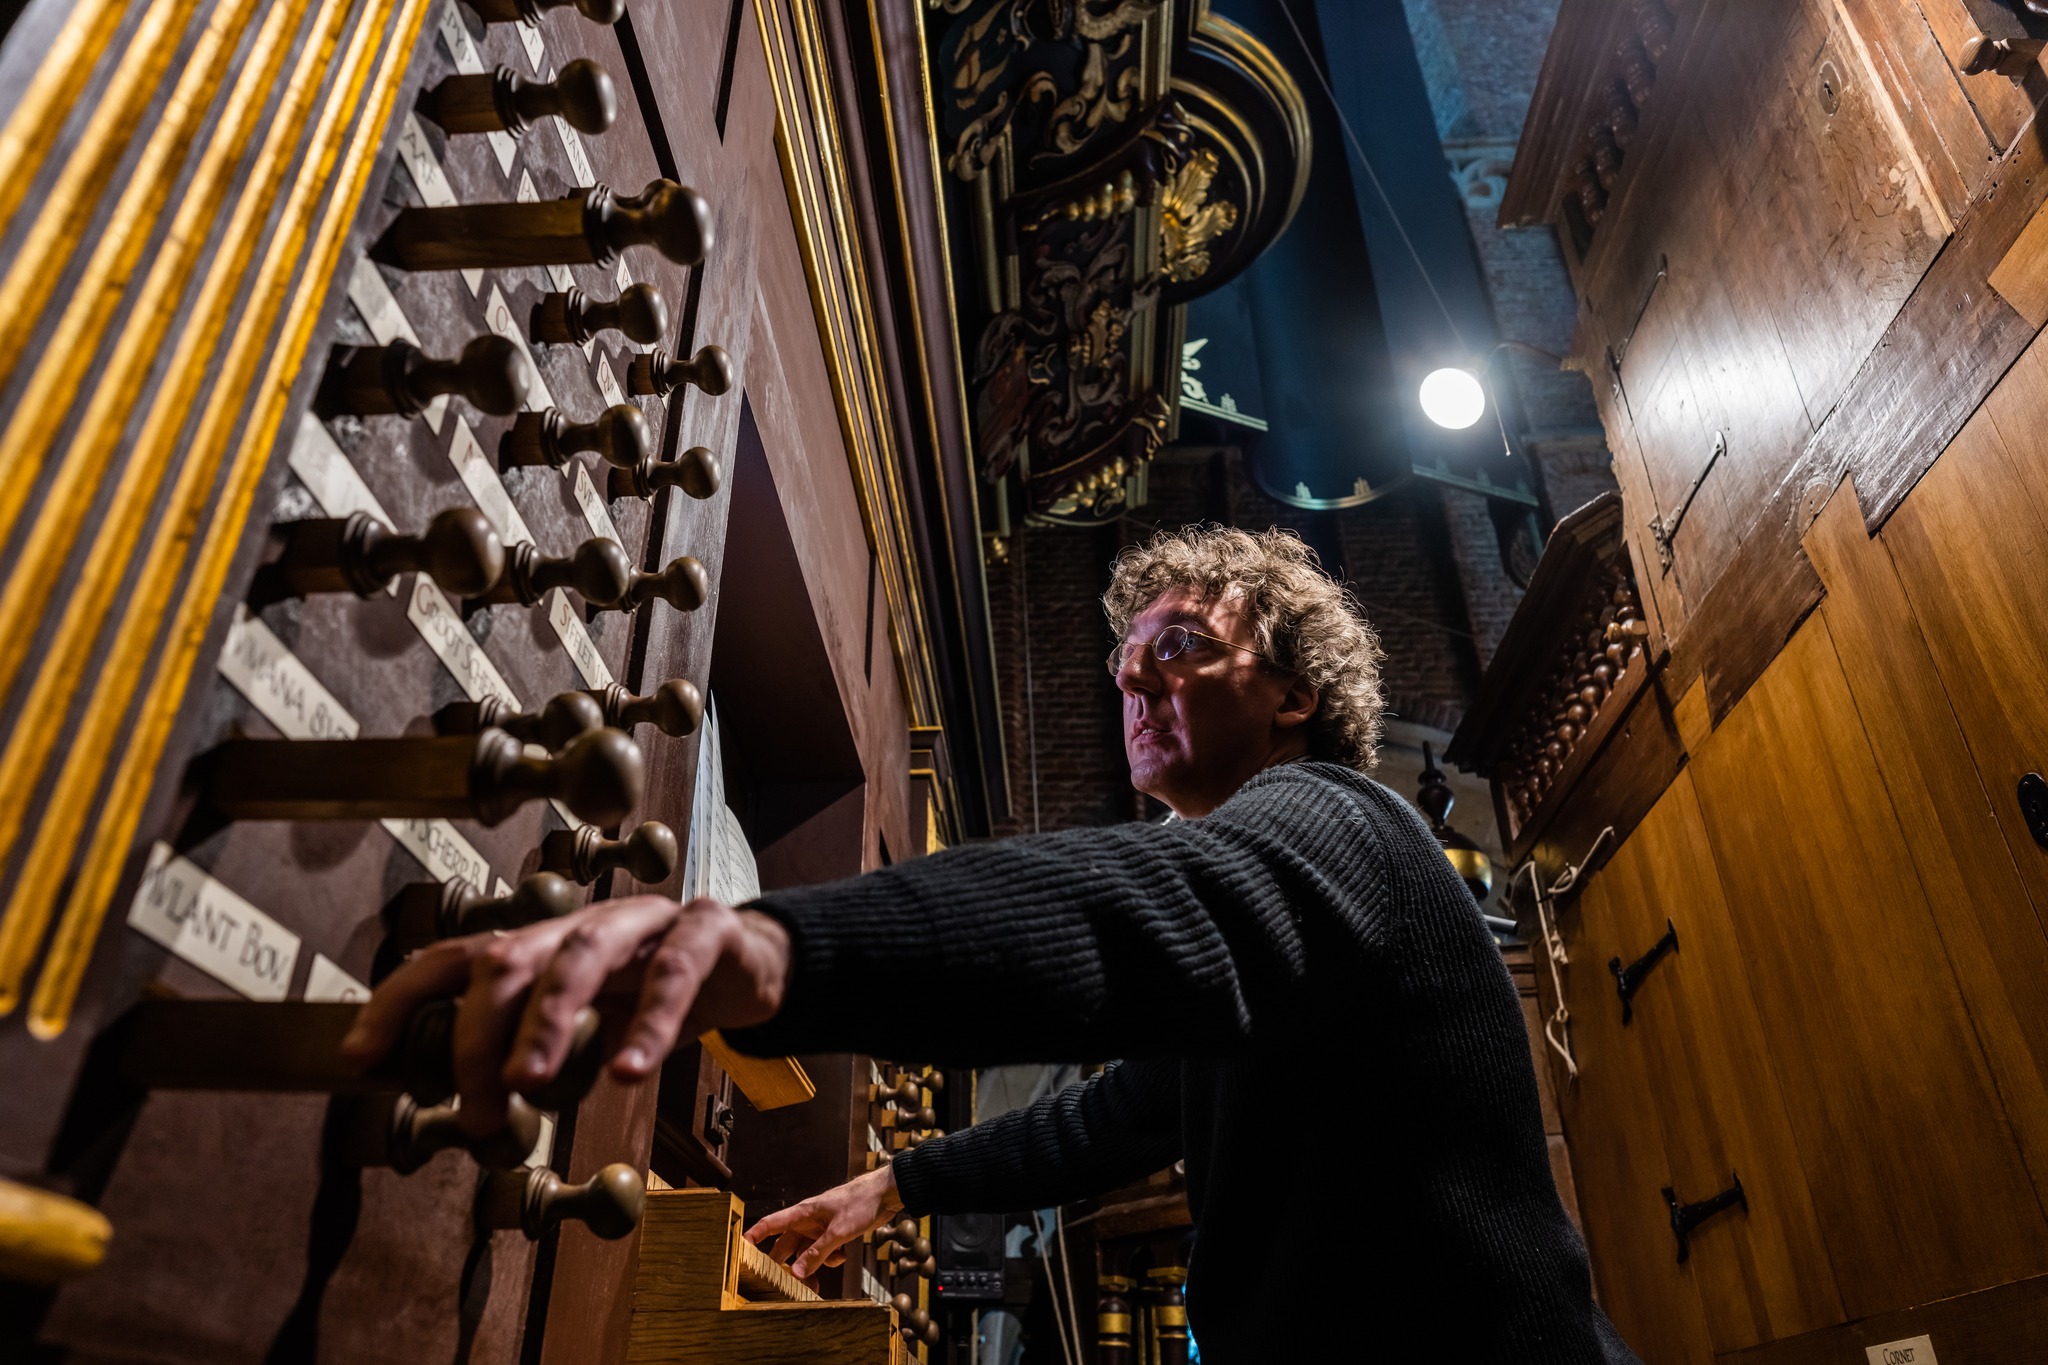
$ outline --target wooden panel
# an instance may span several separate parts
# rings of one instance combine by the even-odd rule
[[[1991,286],[2031,327],[2038,329],[2048,322],[2048,215],[2037,210],[1987,278]]]
[[[1749,1209],[1718,1214],[1693,1232],[1687,1269],[1700,1297],[1715,1350],[1746,1346],[1840,1322],[1845,1317],[1797,1151],[1689,773],[1683,774],[1597,878],[1630,942],[1640,948],[1654,942],[1668,923],[1677,930],[1679,949],[1653,969],[1634,1000],[1633,1030],[1644,1053],[1647,1085],[1657,1101],[1670,1166],[1666,1179],[1682,1202],[1699,1201],[1727,1187],[1734,1172],[1744,1185]]]
[[[1660,1365],[1702,1365],[1710,1359],[1708,1332],[1691,1276],[1677,1264],[1667,1208],[1659,1192],[1671,1177],[1638,1029],[1623,1027],[1608,959],[1616,954],[1630,960],[1642,950],[1630,928],[1633,913],[1602,875],[1561,913],[1561,928],[1571,960],[1565,971],[1565,999],[1572,1016],[1570,1034],[1581,1074],[1560,1096],[1584,1232],[1592,1255],[1597,1297],[1624,1337],[1645,1361]]]
[[[905,1359],[902,1337],[897,1333],[894,1311],[885,1305],[859,1302],[818,1302],[737,1308],[725,1313],[651,1311],[637,1316],[631,1350],[625,1358],[632,1365],[784,1365],[797,1360],[810,1365],[892,1365]]]
[[[2016,783],[2028,771],[2048,770],[2048,701],[2040,682],[2048,673],[2048,640],[2041,623],[2048,620],[2048,521],[2030,481],[2040,468],[2026,469],[2012,452],[2039,449],[2023,426],[2025,387],[2017,387],[1970,422],[1880,534],[1891,553],[1990,799],[1991,812],[2028,887],[2039,887],[2048,871],[2048,852],[2031,840],[2015,801]],[[2021,434],[2011,444],[2000,438],[2007,429]]]
[[[2035,1273],[2048,1257],[2048,1228],[2013,1140],[1823,619],[1809,620],[1691,765],[1762,1022],[1846,1306],[1855,1315],[1885,1311]]]
[[[1719,1365],[1861,1365],[1870,1347],[1929,1336],[1940,1365],[2009,1365],[2013,1362],[2038,1360],[2048,1339],[2048,1279],[2034,1278],[1868,1319],[1716,1358]]]
[[[2010,148],[2033,113],[2033,100],[2021,85],[2004,76],[1990,72],[1974,75],[1961,75],[1964,47],[1980,32],[1963,0],[1917,0],[1916,7],[1938,43],[1940,53],[1957,74],[1955,79],[1965,93],[1996,152]],[[1922,87],[1934,98],[1940,94],[1932,81]]]
[[[2048,940],[2004,839],[1915,612],[1884,547],[1868,539],[1852,484],[1844,482],[1805,540],[1830,590],[1822,610],[1867,734],[1887,737],[1873,752],[2005,1106],[2038,1190],[2048,1188],[2048,1014],[2038,1006],[2048,998]]]

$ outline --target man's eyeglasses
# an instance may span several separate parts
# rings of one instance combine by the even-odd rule
[[[1251,654],[1263,662],[1272,662],[1256,650],[1179,624],[1171,624],[1158,631],[1149,643],[1154,658],[1162,662],[1167,662],[1179,657],[1187,651],[1195,640],[1202,640]],[[1125,640],[1109,653],[1106,663],[1112,675],[1118,675],[1136,651],[1146,646],[1144,641]]]

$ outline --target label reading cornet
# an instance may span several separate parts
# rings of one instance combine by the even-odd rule
[[[250,999],[278,1002],[286,998],[301,945],[301,939],[188,860],[174,854],[167,844],[155,843],[127,919],[131,926],[187,962]]]
[[[1930,1335],[1921,1336],[1865,1347],[1869,1365],[1938,1365]]]

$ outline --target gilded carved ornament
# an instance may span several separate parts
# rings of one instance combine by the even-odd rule
[[[1191,281],[1206,273],[1210,266],[1209,244],[1236,225],[1239,209],[1227,201],[1205,202],[1220,164],[1215,153],[1206,147],[1196,150],[1170,181],[1161,187],[1160,200],[1163,253],[1162,271],[1167,279],[1177,282]]]

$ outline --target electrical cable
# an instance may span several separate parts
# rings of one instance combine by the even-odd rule
[[[1054,1206],[1054,1216],[1057,1239],[1065,1272],[1062,1278],[1062,1287],[1066,1295],[1068,1322],[1074,1338],[1074,1353],[1077,1360],[1084,1360],[1079,1326],[1079,1316],[1073,1297],[1073,1278],[1071,1260],[1064,1237],[1064,1223],[1062,1207]]]

